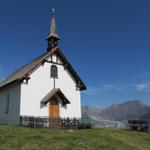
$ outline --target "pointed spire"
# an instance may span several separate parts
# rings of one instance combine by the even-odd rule
[[[48,44],[48,51],[56,46],[57,46],[57,41],[61,38],[57,35],[56,28],[55,17],[54,12],[55,14],[55,9],[52,9],[52,14],[51,21],[50,30],[49,34],[47,38]]]
[[[55,17],[54,12],[55,14],[55,9],[53,7],[52,11],[52,15],[50,28],[50,32],[49,36],[51,36],[55,37],[59,39],[59,37],[56,32],[56,28]]]

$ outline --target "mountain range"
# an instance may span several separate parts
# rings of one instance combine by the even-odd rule
[[[82,117],[89,117],[95,120],[99,121],[103,120],[118,121],[126,121],[132,119],[130,120],[139,119],[149,119],[150,121],[150,106],[147,105],[142,102],[143,101],[137,100],[131,100],[133,101],[129,101],[119,104],[114,104],[109,107],[108,107],[104,109],[97,108],[89,106],[82,106]]]

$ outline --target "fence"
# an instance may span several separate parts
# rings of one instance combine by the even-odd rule
[[[82,119],[74,118],[56,118],[42,117],[26,116],[20,116],[20,124],[21,126],[32,127],[46,128],[59,129],[70,129],[87,128],[92,128],[92,121],[89,121],[92,119],[87,118],[89,119],[82,118]],[[83,123],[83,120],[84,120],[85,123]]]

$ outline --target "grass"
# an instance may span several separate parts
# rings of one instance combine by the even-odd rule
[[[79,130],[71,132],[67,130],[61,130],[39,129],[35,129],[27,128],[16,126],[0,126],[0,150],[150,150],[150,133],[147,133],[126,131],[115,129],[99,129]]]

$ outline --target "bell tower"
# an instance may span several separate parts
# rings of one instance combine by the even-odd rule
[[[50,27],[50,31],[48,36],[46,40],[48,41],[48,46],[47,51],[51,51],[51,49],[52,49],[58,45],[58,40],[61,38],[57,35],[56,28],[55,17],[54,12],[55,14],[55,9],[52,9],[52,14]]]

